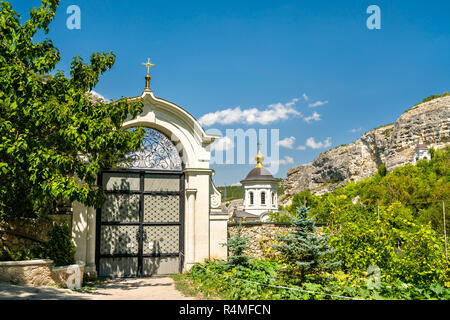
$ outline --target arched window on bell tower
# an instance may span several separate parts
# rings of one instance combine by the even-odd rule
[[[261,192],[261,204],[264,205],[266,204],[266,194],[263,190],[263,192]]]

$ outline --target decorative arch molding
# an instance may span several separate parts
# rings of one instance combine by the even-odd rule
[[[132,127],[141,126],[154,129],[166,135],[174,144],[179,152],[185,168],[196,168],[209,169],[210,155],[209,145],[216,140],[220,136],[207,134],[195,118],[182,108],[168,101],[155,97],[152,91],[144,91],[142,96],[131,99],[142,98],[144,103],[143,112],[134,119],[130,119],[124,123],[123,129],[127,129]]]
[[[212,180],[212,177],[210,177],[210,207],[213,209],[219,209],[221,205],[221,194],[217,188]]]
[[[171,140],[164,134],[157,130],[146,127],[141,149],[126,156],[126,158],[122,165],[123,167],[131,169],[149,169],[158,170],[181,171],[183,170],[183,165],[179,151]]]
[[[125,129],[130,129],[134,127],[142,127],[152,129],[157,131],[163,134],[173,143],[179,154],[183,163],[184,167],[190,167],[195,161],[195,154],[194,149],[191,144],[193,142],[188,137],[183,134],[182,130],[173,125],[168,122],[163,121],[155,119],[154,120],[138,116],[138,118],[130,121],[126,122],[123,127]]]

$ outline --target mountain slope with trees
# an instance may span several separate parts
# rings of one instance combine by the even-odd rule
[[[387,171],[391,171],[395,168],[412,162],[417,144],[422,139],[428,146],[437,149],[443,148],[450,143],[450,95],[446,94],[428,97],[421,103],[407,110],[397,119],[395,123],[382,126],[364,133],[359,139],[354,142],[331,149],[318,156],[313,162],[291,168],[288,172],[284,184],[286,197],[279,199],[283,203],[288,203],[295,194],[307,189],[316,195],[331,191],[352,181],[358,181],[374,175],[383,163],[386,167]]]

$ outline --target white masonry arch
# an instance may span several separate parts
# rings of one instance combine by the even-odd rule
[[[156,130],[167,136],[175,145],[182,160],[185,179],[185,208],[184,235],[185,253],[183,269],[188,271],[194,263],[214,258],[226,258],[227,250],[222,244],[227,241],[227,225],[228,215],[220,210],[221,197],[219,192],[212,182],[213,171],[210,167],[210,146],[219,136],[207,134],[196,119],[184,109],[173,103],[156,97],[151,89],[145,89],[142,95],[131,99],[143,98],[143,112],[134,119],[129,118],[123,125],[124,129],[141,126]],[[78,203],[73,203],[73,237],[76,248],[76,259],[86,262],[85,272],[90,273],[95,273],[96,268],[95,264],[96,210],[92,208],[87,208]]]

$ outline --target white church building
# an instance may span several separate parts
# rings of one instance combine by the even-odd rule
[[[418,145],[416,146],[413,160],[413,164],[414,166],[417,162],[417,161],[425,159],[426,160],[431,160],[431,156],[428,149],[428,146],[424,144],[425,143],[421,140],[420,140]]]
[[[234,211],[233,216],[233,220],[260,221],[267,221],[269,212],[273,212],[278,210],[278,200],[277,198],[278,182],[266,168],[264,168],[263,164],[264,157],[260,150],[256,156],[257,165],[248,174],[244,180],[240,181],[243,187],[244,198],[243,201],[244,211]]]

